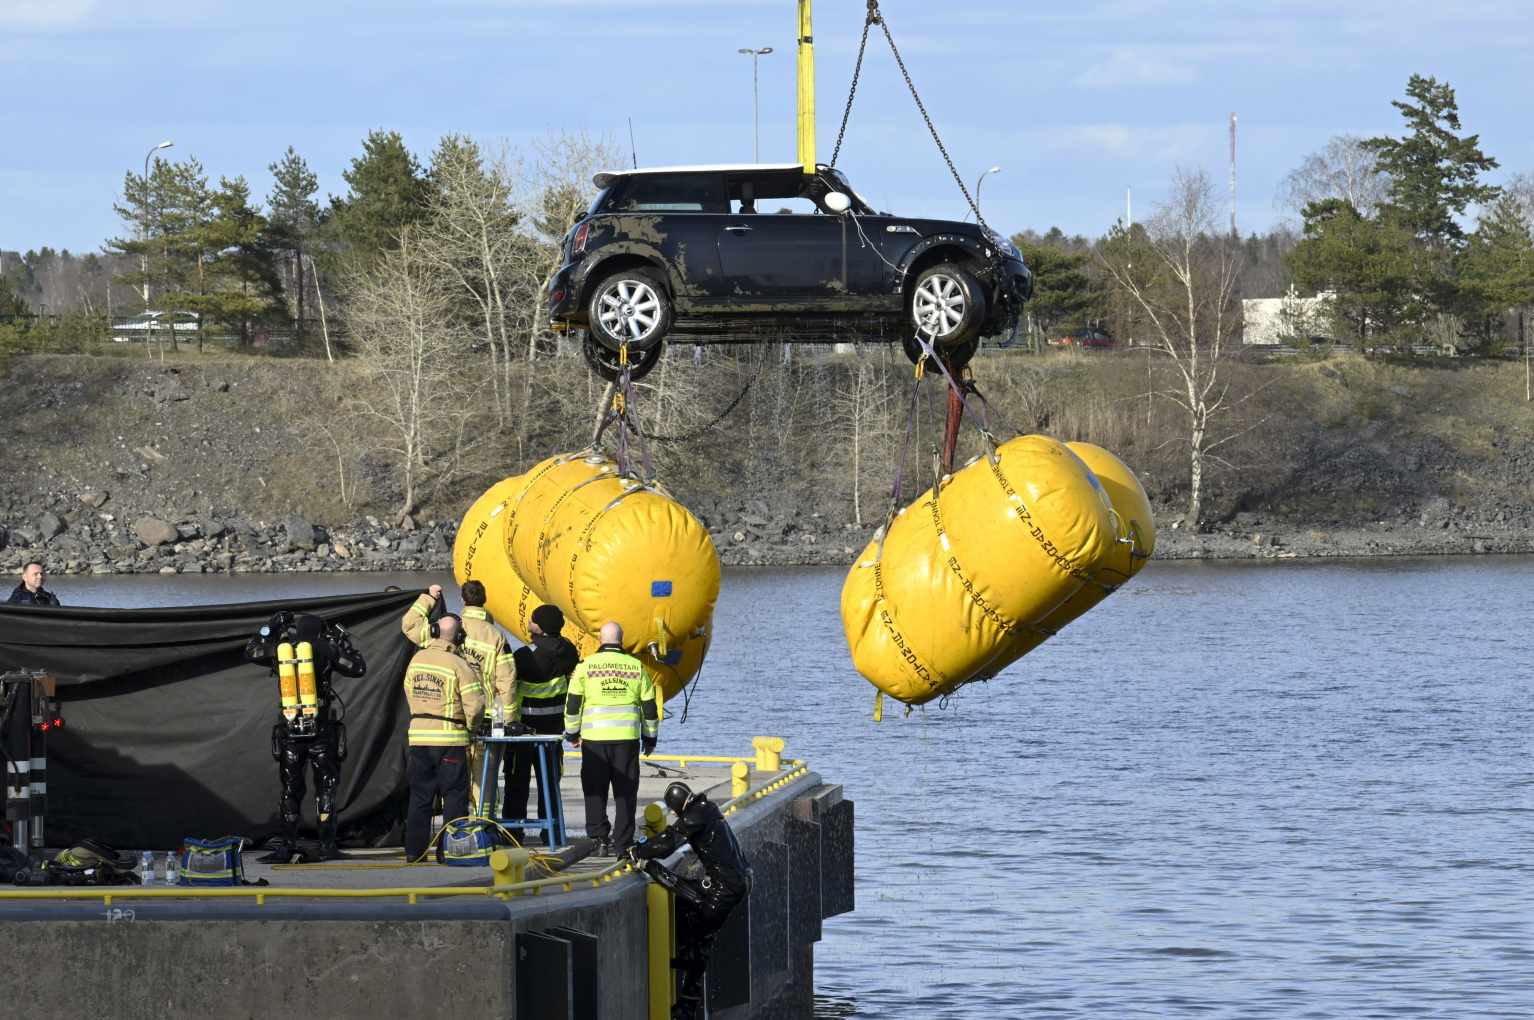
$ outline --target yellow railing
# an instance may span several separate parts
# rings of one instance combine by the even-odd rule
[[[548,878],[482,886],[414,887],[392,887],[365,889],[274,887],[202,887],[150,888],[140,887],[0,889],[0,900],[94,900],[110,907],[116,899],[222,899],[253,900],[261,907],[270,899],[403,899],[413,906],[423,897],[490,897],[537,896],[547,891],[570,892],[580,889],[601,888],[637,870],[629,862],[617,862],[601,871],[558,875]],[[732,797],[721,805],[721,812],[727,816],[782,789],[809,772],[806,761],[793,759],[763,784]],[[756,765],[758,756],[645,755],[642,760],[677,761],[684,768],[686,763]]]

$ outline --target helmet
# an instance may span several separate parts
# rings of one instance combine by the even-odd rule
[[[672,782],[666,789],[662,799],[669,809],[678,815],[682,814],[696,795],[687,784],[680,782]]]

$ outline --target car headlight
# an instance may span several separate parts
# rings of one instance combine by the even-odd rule
[[[1021,253],[1015,244],[1009,239],[989,228],[985,228],[986,238],[1005,255],[1018,260],[1022,259]]]

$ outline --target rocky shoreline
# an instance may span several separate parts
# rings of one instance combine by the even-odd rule
[[[55,575],[356,572],[367,571],[441,571],[451,569],[451,550],[457,523],[432,520],[388,523],[370,515],[332,528],[292,514],[272,522],[237,514],[198,513],[166,509],[151,512],[115,507],[107,490],[89,490],[70,496],[56,494],[38,501],[30,515],[13,511],[0,521],[0,568],[16,574],[27,560],[40,560]],[[1306,527],[1249,515],[1194,535],[1169,522],[1158,527],[1157,560],[1264,560],[1534,553],[1534,530],[1515,525],[1463,520],[1447,510],[1410,521],[1382,522],[1374,527]],[[763,499],[735,503],[712,501],[693,508],[712,533],[723,562],[730,566],[848,566],[872,537],[874,528],[833,521],[819,514],[776,510]]]

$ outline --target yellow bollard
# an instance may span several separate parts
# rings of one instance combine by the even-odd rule
[[[736,762],[731,768],[731,798],[737,798],[745,795],[749,787],[749,767],[743,762]]]
[[[781,766],[780,757],[785,745],[783,738],[766,736],[758,736],[753,739],[753,746],[756,752],[756,770],[761,771],[778,771]]]
[[[648,950],[648,1002],[647,1017],[651,1020],[669,1020],[672,1014],[674,979],[672,959],[675,953],[673,900],[670,892],[658,884],[646,883]]]
[[[647,838],[652,838],[658,835],[665,827],[665,807],[659,802],[653,802],[645,806],[644,813],[643,831]]]
[[[498,849],[490,856],[490,866],[493,874],[494,886],[498,888],[513,886],[525,881],[526,871],[531,859],[531,853],[522,849]]]

